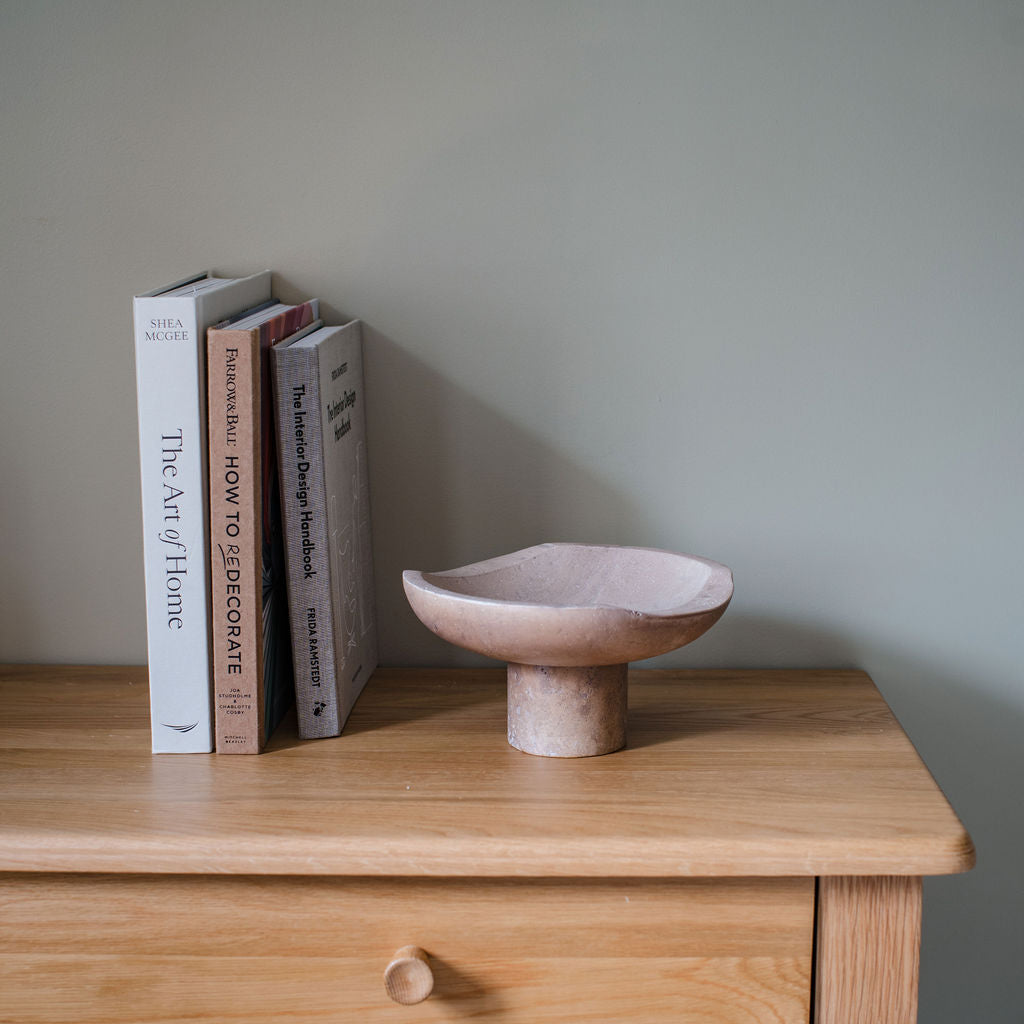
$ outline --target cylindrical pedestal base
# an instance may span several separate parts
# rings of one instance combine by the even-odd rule
[[[584,667],[561,667],[537,666],[508,663],[508,740],[511,745],[530,754],[554,757],[585,757],[609,753],[625,746],[627,713],[627,665]]]

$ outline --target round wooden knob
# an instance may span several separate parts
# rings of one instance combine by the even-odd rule
[[[389,998],[398,1003],[406,1005],[416,1004],[424,1000],[431,994],[434,980],[428,956],[423,950],[415,946],[405,946],[398,950],[384,972],[385,989]]]

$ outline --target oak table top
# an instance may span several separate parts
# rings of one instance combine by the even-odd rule
[[[0,670],[0,871],[121,872],[260,875],[658,877],[924,875],[967,871],[975,862],[972,841],[869,677],[853,670],[675,670],[631,672],[628,747],[611,755],[569,760],[534,757],[509,747],[505,737],[505,673],[503,669],[380,669],[369,683],[341,738],[299,742],[291,719],[284,722],[262,756],[154,755],[150,751],[146,670],[138,667],[6,666]]]

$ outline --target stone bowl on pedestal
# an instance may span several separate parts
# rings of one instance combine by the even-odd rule
[[[626,744],[627,663],[664,654],[697,639],[722,616],[733,594],[732,572],[724,565],[699,557],[646,548],[556,543],[540,545],[459,568],[437,572],[404,571],[403,582],[408,601],[418,618],[437,635],[460,647],[508,662],[508,740],[514,747],[532,754],[559,757],[593,756],[618,750]]]

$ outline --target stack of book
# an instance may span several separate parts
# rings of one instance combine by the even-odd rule
[[[294,700],[301,739],[339,735],[355,701],[377,663],[360,321],[326,327],[320,319],[318,300],[286,305],[272,298],[270,271],[237,280],[201,274],[133,299],[138,402],[152,739],[154,752],[259,753]]]

